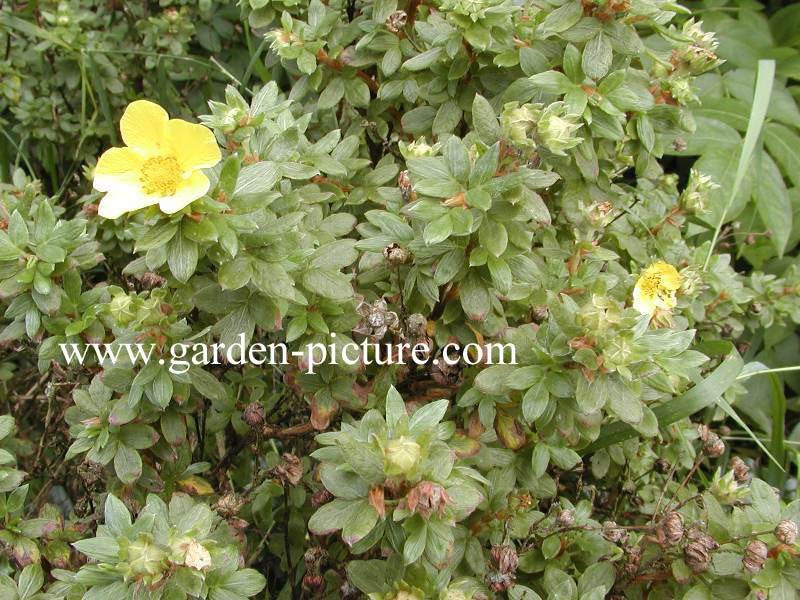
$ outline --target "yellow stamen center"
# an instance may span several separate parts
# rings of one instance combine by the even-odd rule
[[[641,290],[645,296],[653,299],[658,298],[663,301],[668,301],[672,299],[674,292],[666,287],[660,274],[650,274],[642,277],[641,284]]]
[[[149,195],[166,196],[171,196],[175,194],[179,183],[181,179],[181,171],[179,163],[174,157],[168,156],[158,156],[146,160],[142,166],[140,179],[144,192]]]

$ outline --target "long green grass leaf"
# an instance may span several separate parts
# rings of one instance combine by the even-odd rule
[[[721,229],[724,223],[730,208],[739,191],[740,186],[749,167],[752,156],[759,139],[769,104],[772,91],[775,72],[775,60],[759,60],[753,101],[747,130],[739,159],[733,186],[730,191],[729,198],[719,219],[703,266],[703,270],[707,269],[717,243]]]
[[[766,478],[769,483],[783,490],[786,474],[783,466],[785,463],[785,449],[784,445],[786,402],[783,386],[783,382],[780,377],[770,373],[769,377],[772,389],[772,413],[771,450],[775,457],[769,466]]]
[[[737,377],[743,366],[743,362],[739,354],[734,350],[725,359],[709,376],[679,397],[664,403],[653,409],[661,429],[682,419],[690,416],[715,403],[729,387],[735,383]],[[622,422],[614,422],[603,427],[597,440],[581,451],[582,455],[588,455],[598,450],[638,435],[633,428]]]

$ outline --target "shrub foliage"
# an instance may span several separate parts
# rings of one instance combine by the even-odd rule
[[[800,582],[796,540],[800,509],[785,475],[793,463],[784,443],[786,399],[783,379],[755,372],[792,363],[800,314],[800,273],[791,254],[796,243],[797,105],[784,86],[793,64],[783,62],[764,136],[742,193],[726,213],[738,149],[748,124],[758,54],[723,45],[680,5],[659,0],[248,1],[236,6],[213,2],[141,3],[71,2],[0,8],[7,57],[0,64],[0,117],[9,122],[1,156],[9,181],[0,185],[0,299],[4,307],[1,374],[6,414],[0,420],[0,597],[27,600],[326,598],[414,599],[795,598]],[[221,160],[198,173],[209,185],[183,206],[135,205],[128,187],[121,218],[103,218],[108,146],[136,145],[118,118],[129,101],[146,96],[176,117],[195,114],[220,148]],[[172,368],[170,349],[178,343],[224,344],[234,350],[223,363]],[[370,348],[348,365],[344,347],[363,341],[420,346],[425,360],[390,365]],[[147,365],[122,351],[114,365],[88,352],[82,364],[66,360],[62,348],[106,343],[112,352],[139,342],[155,348]],[[722,30],[752,14],[770,44],[794,44],[787,26],[743,10],[738,19],[713,9],[708,19]],[[249,365],[242,344],[286,342],[289,364]],[[128,150],[126,166],[151,187],[156,167]],[[503,345],[517,363],[494,364],[485,357]],[[449,343],[467,349],[455,360],[442,352]],[[15,154],[32,173],[6,167]],[[84,160],[86,182],[72,177]]]

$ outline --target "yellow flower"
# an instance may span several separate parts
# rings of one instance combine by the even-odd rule
[[[642,314],[653,315],[658,309],[667,310],[674,308],[677,302],[676,297],[676,291],[681,287],[681,276],[673,266],[661,260],[650,265],[641,275],[637,281],[633,293],[633,307]]]
[[[123,214],[156,204],[167,214],[175,213],[208,192],[210,182],[200,169],[212,167],[222,159],[214,134],[204,126],[177,119],[170,119],[166,111],[157,104],[144,100],[137,100],[128,105],[120,122],[121,135],[126,147],[109,149],[102,154],[95,169],[93,185],[96,190],[106,193],[99,203],[99,216],[114,219]]]

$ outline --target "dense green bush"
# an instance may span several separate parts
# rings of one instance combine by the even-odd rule
[[[412,599],[795,598],[800,587],[795,432],[800,275],[795,257],[798,109],[792,94],[798,41],[786,21],[800,17],[791,7],[763,20],[748,7],[715,2],[692,12],[672,2],[637,0],[465,0],[345,2],[251,0],[238,6],[213,3],[42,3],[0,8],[6,52],[0,85],[7,179],[0,187],[0,296],[4,312],[0,451],[0,596],[25,600],[328,598]],[[288,364],[257,365],[243,347],[218,364],[190,364],[170,354],[175,344],[241,344],[286,342]],[[780,56],[768,117],[739,194],[734,195],[737,163],[758,123],[757,59]],[[369,349],[348,365],[348,344],[366,341],[418,346],[423,358],[392,365]],[[139,342],[155,348],[147,364],[122,351],[114,364],[93,354],[88,344],[107,344],[112,353]],[[493,344],[512,350],[517,364],[492,364],[484,358]],[[447,344],[469,348],[460,360],[448,361]],[[82,364],[65,356],[64,347],[88,354]],[[752,29],[750,53],[735,42]],[[201,125],[176,120],[195,113]],[[71,179],[83,162],[85,181]]]

